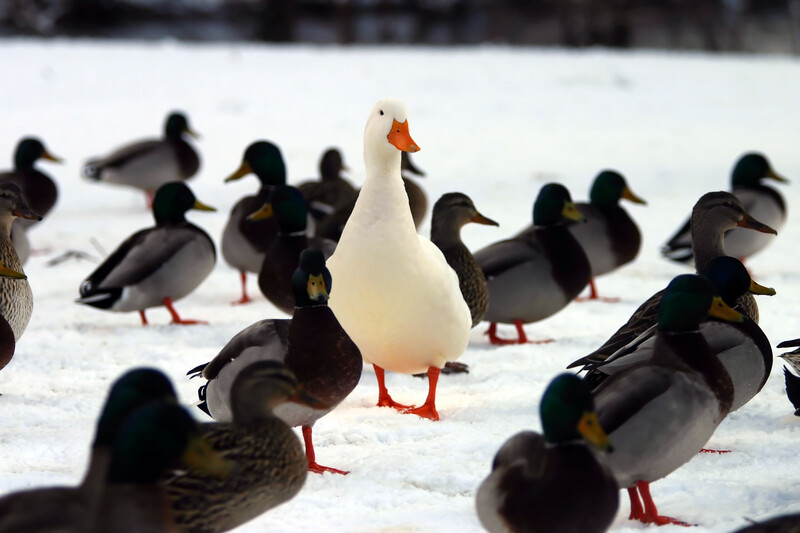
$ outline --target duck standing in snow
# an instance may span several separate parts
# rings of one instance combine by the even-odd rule
[[[7,320],[0,314],[0,371],[11,361],[15,352],[15,346],[16,344],[13,330]],[[18,272],[8,268],[0,261],[0,278],[8,278],[14,280],[26,280],[27,276],[21,272]]]
[[[795,409],[794,415],[800,417],[800,377],[792,373],[788,368],[784,367],[784,377],[787,396]],[[795,371],[800,374],[800,348],[794,350],[780,355]],[[777,347],[779,348],[800,347],[800,338],[781,342]]]
[[[12,182],[0,183],[0,262],[8,268],[17,273],[23,274],[22,265],[11,238],[12,225],[17,218],[33,220],[41,220],[40,216],[31,210],[23,198],[21,189]],[[27,279],[2,276],[0,280],[0,314],[9,324],[13,332],[15,342],[18,342],[25,330],[31,317],[33,305],[33,295]]]
[[[754,217],[776,230],[781,230],[786,218],[786,204],[781,194],[776,190],[763,184],[761,180],[770,179],[783,183],[789,182],[773,170],[766,157],[757,153],[747,153],[738,160],[731,174],[731,193],[737,197],[744,209]],[[724,248],[727,255],[738,258],[742,261],[758,252],[772,242],[774,238],[736,228],[728,231],[724,238]],[[693,260],[694,254],[690,227],[692,223],[691,218],[676,232],[662,248],[662,254],[669,259],[681,262],[687,262]]]
[[[436,388],[441,367],[461,356],[467,347],[472,320],[469,309],[461,294],[458,278],[440,250],[428,239],[416,233],[401,175],[401,151],[417,152],[419,148],[410,136],[405,104],[398,100],[386,99],[378,102],[369,113],[364,135],[364,154],[366,177],[357,202],[328,265],[337,287],[330,300],[331,308],[366,360],[373,364],[379,387],[378,406],[388,406],[434,420],[439,418],[435,405]],[[393,401],[385,387],[384,370],[410,374],[428,370],[429,393],[424,404],[416,409]]]
[[[764,386],[771,372],[773,356],[769,341],[759,326],[742,312],[743,320],[739,322],[730,322],[710,316],[700,322],[699,331],[709,345],[711,354],[722,363],[732,380],[734,395],[730,411],[736,411],[752,399]],[[711,283],[714,295],[720,297],[730,307],[737,308],[739,299],[746,293],[773,296],[776,290],[762,286],[753,280],[742,263],[734,257],[722,256],[714,260],[699,274]],[[656,329],[654,325],[606,359],[599,358],[584,362],[585,380],[593,389],[609,376],[652,358]]]
[[[183,134],[198,137],[190,128],[186,116],[179,112],[173,112],[168,115],[165,125],[163,138],[137,141],[114,150],[111,154],[89,160],[83,167],[83,175],[91,180],[127,186],[143,190],[148,197],[148,205],[152,204],[155,192],[160,186],[173,181],[185,181],[196,174],[200,165],[199,156],[189,143],[184,139]]]
[[[582,380],[571,374],[561,374],[552,380],[542,396],[540,412],[543,435],[528,430],[517,434],[506,441],[495,456],[490,475],[480,485],[476,498],[478,516],[484,528],[492,533],[525,532],[565,532],[602,533],[610,527],[619,506],[619,489],[612,473],[586,444],[590,444],[601,450],[613,453],[611,442],[598,422],[591,393]]]
[[[39,139],[27,137],[19,141],[14,154],[14,170],[0,173],[0,183],[11,182],[17,185],[22,190],[23,198],[29,207],[36,213],[42,217],[46,216],[55,204],[58,196],[58,190],[54,181],[46,174],[37,169],[34,165],[37,160],[41,159],[61,163],[61,159],[49,153]],[[36,220],[18,219],[12,226],[12,241],[23,265],[26,262],[30,252],[30,246],[26,231],[36,224]]]
[[[245,196],[234,205],[222,234],[221,249],[223,257],[227,263],[239,270],[243,296],[233,304],[244,304],[251,301],[246,290],[247,272],[258,273],[267,250],[277,236],[278,224],[274,218],[266,218],[259,220],[254,220],[248,217],[268,202],[272,193],[286,182],[286,170],[284,160],[279,148],[273,143],[266,141],[253,142],[246,150],[240,167],[224,181],[227,183],[239,179],[251,173],[255,174],[261,185],[259,191],[254,195]]]
[[[593,391],[600,426],[605,430],[614,446],[614,452],[606,457],[606,463],[614,473],[620,487],[627,488],[631,502],[630,519],[659,524],[682,523],[672,518],[660,515],[650,494],[649,484],[666,476],[697,455],[729,412],[734,398],[734,388],[730,376],[718,359],[712,354],[707,342],[698,329],[700,323],[709,314],[731,322],[743,320],[743,316],[726,305],[720,297],[714,297],[711,283],[699,275],[688,274],[675,277],[665,291],[659,307],[657,330],[652,358],[609,377]]]
[[[348,168],[344,164],[342,154],[338,149],[330,148],[324,152],[319,164],[320,181],[306,181],[297,185],[304,198],[315,221],[321,223],[343,205],[354,203],[358,193],[357,189],[340,174]]]
[[[461,292],[470,309],[473,328],[481,322],[489,306],[489,292],[485,277],[479,265],[461,239],[460,232],[463,226],[471,222],[479,224],[498,226],[499,224],[478,212],[472,201],[467,195],[460,193],[446,193],[436,203],[433,209],[431,227],[431,240],[443,253],[448,263],[458,275]]]
[[[260,290],[269,301],[287,314],[292,314],[295,308],[295,297],[292,287],[292,280],[299,263],[299,258],[302,251],[310,247],[321,250],[327,259],[336,248],[336,242],[328,239],[307,236],[308,211],[305,200],[297,188],[290,186],[283,186],[276,189],[267,203],[262,206],[260,210],[252,214],[249,218],[256,221],[272,217],[277,218],[278,228],[277,234],[264,255],[259,271],[258,282]]]
[[[647,203],[631,192],[623,176],[612,170],[604,170],[597,175],[590,190],[590,201],[586,203],[576,203],[577,208],[586,220],[586,224],[574,224],[569,226],[570,231],[584,249],[590,264],[592,275],[589,283],[590,289],[589,299],[594,300],[598,299],[594,278],[612,271],[632,261],[638,254],[641,243],[641,234],[636,224],[619,204],[622,198],[638,204]],[[607,299],[607,301],[617,301],[617,299]]]
[[[539,321],[552,315],[564,308],[580,293],[590,280],[591,274],[588,260],[582,248],[568,228],[569,223],[584,220],[564,186],[556,183],[550,183],[541,188],[533,207],[533,225],[512,238],[494,243],[475,252],[475,258],[486,276],[489,290],[489,306],[484,319],[491,322],[488,333],[491,344],[522,344],[528,342],[522,324]],[[509,340],[496,337],[497,322],[515,324],[518,334],[518,340]]]
[[[300,491],[307,477],[308,466],[297,436],[275,412],[279,409],[324,407],[323,403],[307,394],[289,369],[278,361],[261,360],[247,364],[231,383],[229,404],[231,419],[226,422],[215,422],[202,425],[203,437],[221,457],[233,464],[234,475],[226,477],[211,477],[195,469],[174,472],[164,480],[164,486],[170,501],[172,512],[181,531],[201,533],[228,531],[291,499]]]
[[[325,407],[303,408],[294,404],[276,408],[276,415],[292,427],[301,426],[305,444],[308,470],[316,473],[329,472],[343,474],[348,472],[317,464],[312,437],[314,422],[331,411],[353,391],[361,377],[363,362],[360,351],[344,330],[327,304],[333,281],[321,250],[311,248],[302,252],[297,269],[290,283],[297,301],[292,319],[269,319],[256,322],[233,337],[210,363],[199,366],[189,372],[201,374],[208,382],[200,388],[200,408],[219,422],[230,422],[234,417],[231,402],[231,390],[236,377],[252,362],[265,360],[282,362],[293,372],[306,392],[325,403]]]
[[[185,213],[189,210],[215,211],[215,209],[198,201],[190,189],[182,182],[172,182],[161,186],[156,193],[153,204],[153,214],[157,225],[136,232],[122,243],[80,286],[81,297],[76,301],[96,308],[118,312],[139,311],[143,326],[147,324],[145,309],[164,305],[172,316],[172,324],[197,324],[196,320],[181,319],[173,306],[173,302],[190,294],[211,272],[216,261],[216,252],[213,242],[206,232],[186,220]]]
[[[120,376],[111,386],[97,423],[94,439],[92,443],[89,462],[83,481],[76,487],[49,487],[16,492],[0,498],[0,532],[11,532],[94,531],[93,524],[105,490],[117,434],[129,416],[138,409],[152,402],[176,402],[175,392],[169,380],[158,370],[147,368],[136,368]]]

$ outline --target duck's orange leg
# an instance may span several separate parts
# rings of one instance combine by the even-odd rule
[[[172,299],[168,297],[163,300],[164,305],[170,313],[172,317],[172,321],[171,324],[180,325],[208,324],[208,322],[196,320],[188,319],[181,319],[176,310],[174,309]]]
[[[413,406],[400,404],[396,402],[391,398],[385,385],[385,373],[384,369],[373,363],[373,369],[376,375],[379,389],[379,396],[377,406],[382,407],[391,407],[398,410],[406,410],[412,408]]]
[[[436,389],[440,373],[440,369],[435,367],[429,367],[428,372],[429,391],[425,403],[419,407],[410,409],[403,411],[406,414],[415,414],[421,417],[437,421],[439,420],[439,416],[435,406]]]
[[[315,453],[312,438],[312,428],[309,426],[302,426],[302,432],[305,446],[306,456],[308,463],[308,469],[310,472],[317,473],[329,472],[337,474],[346,475],[350,473],[347,471],[340,470],[330,467],[322,466],[317,463],[315,459]]]

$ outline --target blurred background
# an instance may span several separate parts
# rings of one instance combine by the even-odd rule
[[[0,36],[86,37],[156,39],[167,38],[200,41],[242,41],[365,44],[393,43],[439,45],[490,43],[520,45],[556,45],[572,47],[603,46],[618,48],[649,48],[771,53],[800,53],[800,0],[304,0],[0,0]]]

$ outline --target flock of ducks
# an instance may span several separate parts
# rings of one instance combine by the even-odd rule
[[[428,206],[425,194],[406,174],[424,175],[407,157],[420,149],[411,136],[405,104],[395,99],[380,100],[370,111],[364,133],[366,177],[360,191],[341,176],[345,165],[338,149],[326,150],[320,162],[321,180],[288,186],[281,149],[266,140],[251,144],[228,182],[254,174],[261,186],[235,204],[222,234],[222,257],[241,274],[241,297],[234,304],[248,304],[247,274],[257,272],[260,291],[291,318],[269,318],[250,325],[231,338],[214,359],[187,372],[202,379],[198,406],[215,420],[199,424],[177,403],[171,381],[156,369],[133,369],[114,382],[99,418],[87,474],[80,486],[21,491],[0,498],[0,531],[227,531],[296,496],[309,473],[349,474],[316,462],[312,434],[314,423],[337,407],[357,386],[365,360],[371,364],[379,385],[377,405],[437,421],[436,395],[439,378],[464,353],[473,327],[486,320],[491,344],[526,344],[525,325],[550,317],[572,303],[588,285],[591,299],[599,298],[593,279],[635,260],[641,244],[641,232],[619,201],[644,204],[617,171],[605,170],[596,175],[588,203],[575,203],[563,184],[543,185],[533,205],[531,226],[472,253],[460,239],[461,228],[469,222],[496,226],[464,193],[446,193],[433,206],[430,239],[416,232]],[[490,532],[602,532],[609,528],[619,508],[619,489],[628,490],[631,520],[660,524],[684,522],[659,514],[649,487],[699,454],[725,416],[745,405],[764,387],[773,365],[770,343],[759,327],[755,295],[776,294],[753,280],[741,261],[768,245],[785,220],[785,205],[779,193],[760,182],[766,178],[784,181],[761,154],[745,154],[734,168],[731,192],[711,192],[697,200],[688,223],[664,246],[665,257],[694,263],[697,273],[680,275],[647,301],[598,349],[572,363],[583,375],[564,373],[553,379],[540,400],[542,434],[526,430],[510,438],[496,454],[490,473],[477,490],[476,509],[482,525]],[[162,139],[139,141],[87,162],[83,172],[89,179],[138,188],[146,192],[156,223],[127,237],[80,285],[77,302],[103,310],[138,313],[146,326],[145,310],[164,305],[177,325],[200,322],[181,318],[173,305],[204,282],[216,263],[216,246],[206,232],[186,219],[188,210],[209,211],[184,182],[199,170],[199,157],[184,136],[191,133],[185,114],[171,113]],[[32,294],[22,269],[28,229],[50,211],[57,197],[56,185],[33,165],[40,158],[57,161],[37,139],[23,139],[17,148],[14,170],[0,175],[0,369],[10,361],[32,313]],[[392,399],[385,383],[385,371],[428,376],[428,396],[418,407]],[[800,378],[786,370],[788,396],[800,414]],[[516,325],[516,340],[497,336],[497,323]],[[782,356],[800,371],[800,349]],[[290,428],[301,426],[304,447]]]

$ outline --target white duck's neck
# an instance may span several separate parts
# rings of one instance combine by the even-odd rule
[[[374,229],[380,226],[380,231],[390,232],[394,235],[403,234],[413,236],[416,240],[416,230],[411,213],[407,196],[400,173],[401,163],[401,152],[395,149],[388,150],[382,149],[375,150],[365,146],[364,158],[366,170],[366,178],[353,214],[355,216],[368,216]]]

